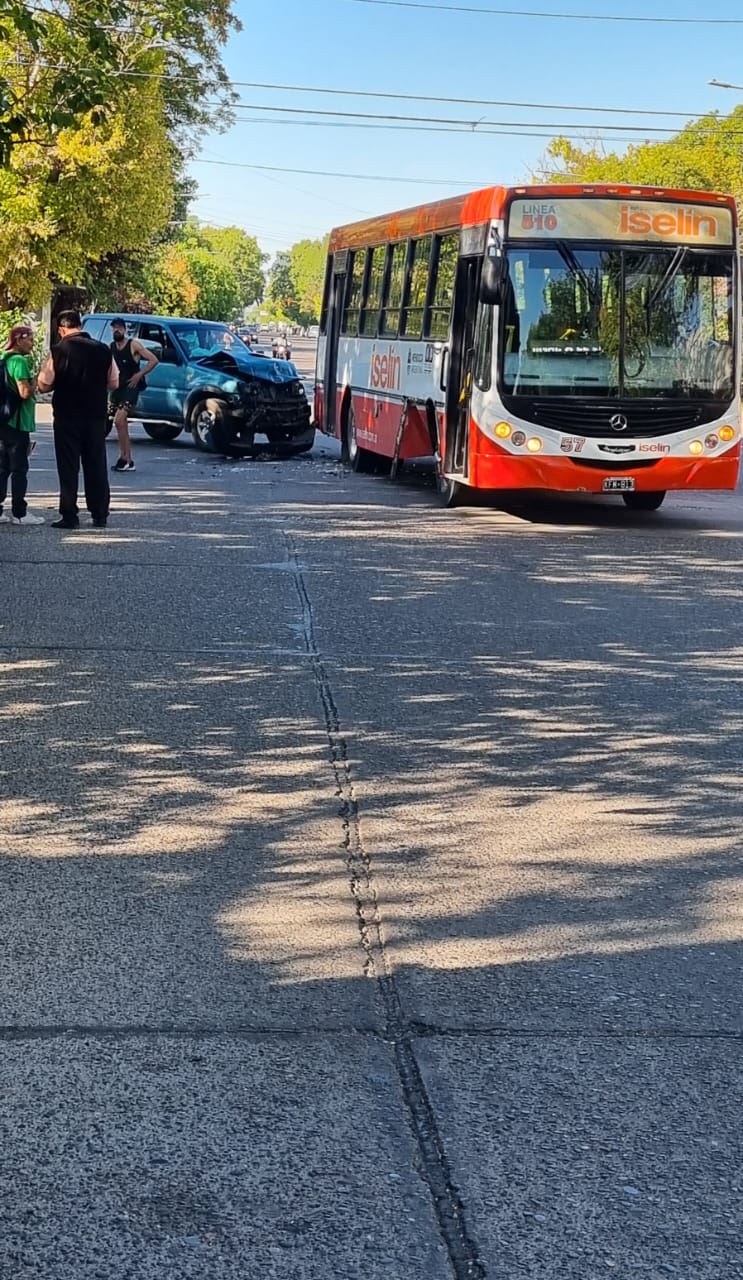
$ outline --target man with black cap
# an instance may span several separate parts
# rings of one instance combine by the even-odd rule
[[[51,524],[54,529],[73,529],[79,526],[77,498],[79,470],[82,463],[86,504],[95,527],[105,528],[109,514],[110,498],[105,442],[106,438],[108,393],[118,387],[118,370],[108,347],[94,340],[83,330],[79,311],[67,310],[56,318],[61,341],[53,349],[38,379],[38,389],[42,392],[53,390],[53,423],[55,452],[60,485],[59,519]]]

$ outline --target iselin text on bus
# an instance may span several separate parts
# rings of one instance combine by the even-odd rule
[[[710,211],[691,207],[680,206],[653,213],[642,207],[623,204],[620,207],[619,234],[644,236],[650,233],[660,237],[692,238],[702,236],[712,240],[718,237],[718,221]],[[522,230],[555,231],[559,228],[559,212],[556,205],[548,203],[525,204],[522,214]]]
[[[371,349],[370,378],[370,386],[374,388],[399,390],[401,383],[401,358],[396,354],[393,346],[389,345],[387,349],[383,354],[378,351],[375,342]]]

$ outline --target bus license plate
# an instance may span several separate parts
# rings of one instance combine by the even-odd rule
[[[607,477],[603,479],[602,488],[603,492],[627,492],[634,491],[635,487],[635,481],[633,477]]]

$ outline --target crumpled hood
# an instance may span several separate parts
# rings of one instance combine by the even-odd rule
[[[228,352],[218,352],[211,355],[194,358],[192,362],[206,367],[218,369],[227,374],[238,377],[245,376],[279,384],[283,384],[299,380],[299,375],[295,365],[287,360],[276,360],[266,357],[254,356],[247,352],[234,355]]]

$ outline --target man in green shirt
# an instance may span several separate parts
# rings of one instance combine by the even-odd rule
[[[28,465],[32,434],[35,430],[35,387],[31,357],[34,340],[33,331],[26,325],[17,325],[11,329],[6,347],[0,355],[5,367],[8,380],[18,394],[18,405],[7,425],[0,425],[0,522],[27,525],[44,524],[44,518],[28,511],[26,500]],[[9,479],[11,490],[11,517],[3,513],[3,505],[6,499]]]

